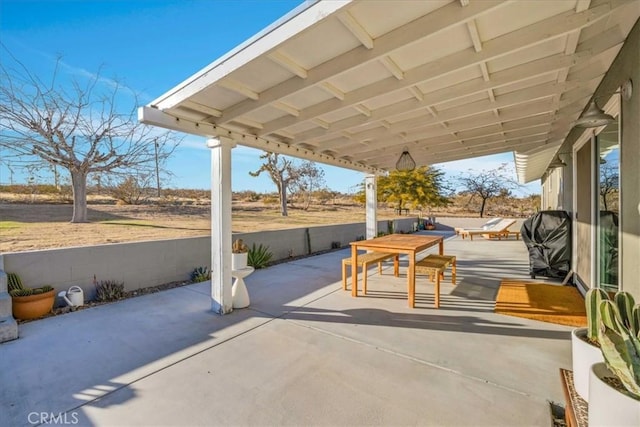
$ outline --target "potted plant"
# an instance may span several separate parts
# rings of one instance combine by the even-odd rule
[[[621,292],[617,296],[615,305],[611,300],[603,300],[599,305],[600,317],[600,325],[598,336],[605,362],[592,365],[590,373],[588,422],[590,427],[605,426],[640,426],[640,304],[634,306],[634,301],[630,294]]]
[[[576,391],[586,402],[589,398],[589,374],[591,366],[595,363],[603,362],[604,360],[598,341],[599,315],[599,306],[601,301],[609,300],[608,294],[600,288],[592,288],[585,294],[585,301],[587,320],[587,328],[575,328],[571,333],[572,349],[572,360],[573,378]]]
[[[247,267],[248,251],[248,246],[244,243],[242,239],[238,239],[233,242],[232,247],[232,270],[238,270],[243,269]]]
[[[13,315],[16,319],[25,320],[35,319],[44,316],[52,310],[56,295],[53,287],[47,285],[39,288],[30,288],[24,287],[20,278],[16,273],[7,273],[9,293],[12,298],[12,309]]]

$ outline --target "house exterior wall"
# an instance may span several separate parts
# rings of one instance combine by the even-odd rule
[[[629,79],[633,82],[633,91],[630,99],[622,98],[620,106],[621,139],[620,148],[620,288],[631,293],[636,299],[640,298],[640,206],[640,22],[638,21],[630,33],[623,47],[596,91],[595,98],[617,92],[622,84]],[[594,286],[592,280],[593,264],[596,258],[592,253],[592,233],[596,233],[596,224],[593,215],[593,204],[598,202],[592,196],[592,164],[595,160],[592,151],[593,139],[576,151],[575,170],[576,182],[572,182],[573,173],[570,167],[573,162],[566,153],[563,159],[568,167],[549,171],[542,177],[543,197],[542,208],[559,209],[561,200],[564,209],[570,212],[575,209],[574,219],[575,237],[577,241],[575,245],[574,268],[580,282],[588,288]],[[578,148],[578,133],[572,133],[560,150],[563,154]],[[558,186],[560,174],[562,174],[562,185]],[[571,201],[575,194],[576,206]]]
[[[631,99],[621,101],[621,169],[622,173],[620,178],[621,194],[621,258],[621,279],[622,289],[633,294],[636,300],[640,299],[640,173],[640,38],[638,28],[640,24],[639,20],[627,41],[629,54],[621,62],[620,67],[612,70],[617,72],[612,77],[619,85],[630,78],[633,83],[633,93]]]

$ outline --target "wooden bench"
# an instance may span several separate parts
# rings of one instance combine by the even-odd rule
[[[444,272],[450,264],[452,267],[452,272],[451,279],[454,286],[456,282],[456,256],[446,255],[429,254],[428,256],[415,263],[415,270],[416,274],[428,274],[431,281],[435,281],[435,288],[434,292],[435,298],[435,307],[439,309],[440,301],[440,282],[441,278],[444,278]]]
[[[482,236],[486,239],[490,239],[497,238],[498,240],[507,239],[511,236],[515,236],[517,241],[518,240],[520,239],[521,232],[519,231],[513,231],[505,230],[505,231],[494,233],[483,234]]]
[[[363,288],[365,295],[367,291],[367,270],[370,264],[378,263],[378,273],[382,275],[382,261],[393,258],[394,260],[394,274],[397,278],[399,275],[399,254],[395,253],[369,252],[371,253],[358,254],[357,259],[357,266],[362,267],[363,283]],[[352,257],[342,259],[342,278],[343,290],[347,290],[347,266],[351,266],[352,262]]]

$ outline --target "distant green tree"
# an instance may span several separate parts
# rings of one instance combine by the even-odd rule
[[[444,194],[445,190],[444,173],[435,167],[427,166],[423,166],[410,171],[392,171],[386,176],[379,177],[377,183],[377,197],[379,202],[394,203],[396,207],[401,209],[409,207],[422,210],[437,207],[449,205],[449,200]],[[364,185],[359,193],[354,197],[357,202],[364,202],[365,198]]]

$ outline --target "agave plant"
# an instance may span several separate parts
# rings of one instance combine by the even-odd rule
[[[255,242],[248,252],[248,259],[247,264],[257,269],[265,268],[271,260],[273,255],[268,246],[260,245],[256,247]]]
[[[633,299],[629,300],[629,295],[622,295],[619,299],[625,299],[622,312],[617,308],[620,306],[609,300],[602,301],[600,307],[600,327],[598,336],[600,344],[607,367],[611,370],[622,383],[628,392],[640,400],[640,303],[630,310],[629,303],[633,304]],[[628,327],[624,319],[628,320]]]
[[[96,300],[100,302],[115,301],[124,298],[124,283],[111,280],[104,280],[106,281],[101,281],[95,285],[96,289]]]
[[[210,280],[211,276],[211,273],[208,267],[204,266],[200,266],[202,267],[197,267],[191,272],[190,277],[192,282],[197,283],[205,281]]]

